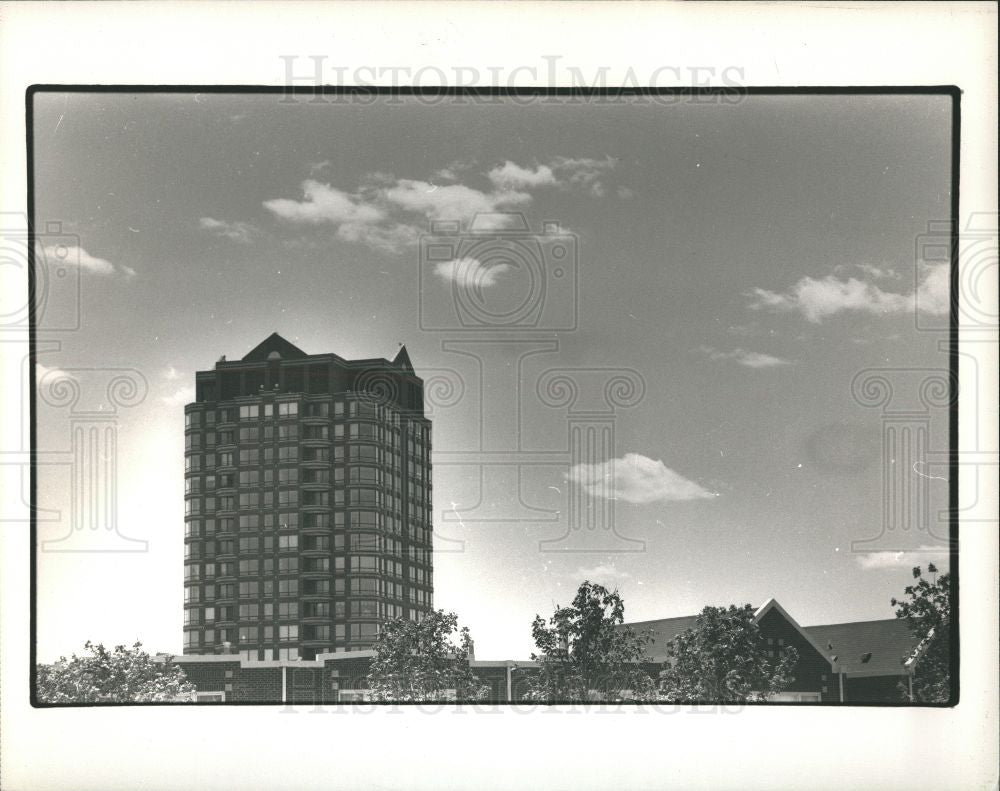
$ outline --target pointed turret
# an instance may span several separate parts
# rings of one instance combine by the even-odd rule
[[[392,364],[408,373],[413,374],[414,370],[405,346],[401,344],[399,349],[392,361]]]

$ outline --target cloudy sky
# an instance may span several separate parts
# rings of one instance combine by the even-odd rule
[[[526,103],[371,99],[360,104],[282,102],[278,96],[44,94],[35,98],[36,225],[52,224],[41,242],[53,289],[38,339],[43,387],[66,373],[80,386],[77,408],[107,413],[107,369],[135,368],[149,388],[117,417],[119,526],[123,535],[146,543],[146,552],[42,552],[39,563],[39,654],[44,659],[80,648],[85,640],[142,641],[152,650],[181,651],[184,403],[192,399],[194,372],[242,355],[274,330],[311,353],[390,357],[404,341],[418,372],[434,383],[435,604],[459,612],[484,658],[526,657],[532,617],[567,602],[583,577],[620,588],[631,620],[690,614],[707,604],[761,603],[773,595],[803,624],[892,617],[888,599],[906,585],[912,563],[941,559],[939,542],[925,531],[913,530],[878,554],[851,551],[854,542],[878,537],[882,520],[882,429],[877,412],[854,401],[850,382],[864,368],[945,369],[939,334],[915,326],[942,326],[947,308],[947,272],[916,259],[915,247],[928,222],[949,217],[950,100],[932,97],[751,97],[739,103]],[[39,526],[42,540],[57,541],[69,530],[71,425],[67,411],[42,400],[38,446],[54,461],[39,468],[41,506],[61,512]],[[917,462],[905,475],[927,487],[934,507],[945,505],[946,472]],[[599,444],[573,450],[573,426],[610,431]],[[580,510],[610,530],[569,530],[569,515]],[[945,414],[934,415],[932,446],[944,447]]]

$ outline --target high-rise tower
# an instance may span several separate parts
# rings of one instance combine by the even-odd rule
[[[419,621],[432,606],[430,422],[423,415],[423,381],[416,376],[404,346],[393,358],[348,361],[335,354],[308,355],[275,332],[239,361],[218,360],[214,369],[196,373],[196,401],[185,406],[184,654],[211,654],[232,651],[249,660],[312,658],[319,653],[371,647],[382,621],[399,616]]]

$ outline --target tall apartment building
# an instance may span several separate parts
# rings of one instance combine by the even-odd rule
[[[346,360],[333,353],[310,355],[274,333],[237,362],[220,359],[212,370],[196,372],[196,401],[185,406],[184,655],[239,653],[244,660],[312,659],[322,653],[370,648],[383,621],[397,616],[419,621],[432,607],[430,422],[424,417],[422,380],[416,376],[404,346],[393,359]]]

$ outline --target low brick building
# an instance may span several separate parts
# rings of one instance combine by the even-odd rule
[[[802,627],[776,600],[771,599],[756,611],[755,618],[770,655],[775,659],[786,646],[795,647],[799,658],[793,672],[794,680],[785,691],[771,699],[776,702],[875,703],[905,702],[907,696],[899,690],[909,686],[916,663],[917,642],[913,637],[905,620],[893,619]],[[654,662],[665,663],[668,659],[667,646],[674,637],[696,624],[697,615],[629,623],[634,631],[651,631],[653,638],[648,657]]]
[[[899,685],[906,687],[914,671],[917,646],[905,621],[894,619],[803,627],[773,598],[756,611],[755,618],[770,655],[775,658],[787,647],[795,647],[799,657],[790,686],[771,700],[783,703],[882,703],[906,701]],[[231,653],[173,658],[196,686],[198,702],[321,705],[366,700],[367,674],[374,654],[373,650],[318,654],[314,660],[254,661]],[[472,659],[469,668],[489,688],[488,703],[522,702],[527,689],[526,676],[536,664],[529,661]],[[653,638],[644,668],[654,680],[667,661],[667,644],[678,634],[695,626],[697,615],[626,624],[636,631],[650,631]]]

